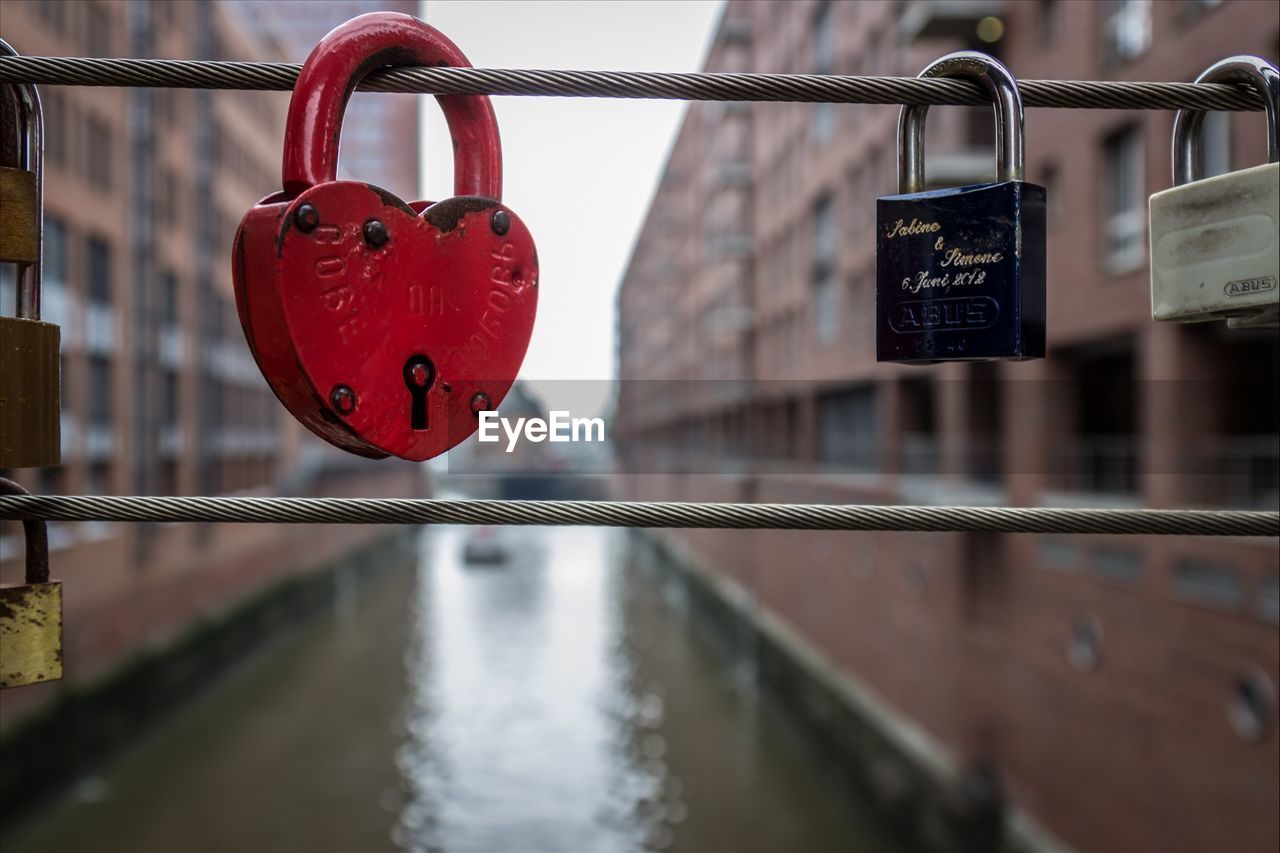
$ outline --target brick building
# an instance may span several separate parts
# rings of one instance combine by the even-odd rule
[[[230,266],[232,236],[248,206],[278,187],[287,93],[40,86],[46,124],[43,319],[60,324],[62,340],[62,465],[8,473],[35,493],[177,495],[239,493],[415,494],[420,489],[418,468],[391,463],[346,473],[340,485],[330,475],[345,458],[290,419],[266,386],[245,343],[235,309]],[[222,609],[282,575],[328,561],[380,533],[373,529],[306,530],[267,526],[79,524],[49,524],[52,573],[65,582],[65,654],[68,682],[94,677],[142,646],[163,643],[198,617]],[[107,0],[44,2],[5,0],[0,33],[22,54],[280,61],[282,48],[264,32],[250,28],[231,5],[207,0],[180,3]],[[0,568],[6,583],[21,580],[21,528],[7,523],[0,530]],[[0,694],[5,724],[58,688],[40,685]],[[5,312],[12,312],[12,268],[0,263],[0,298]],[[416,175],[416,124],[412,134],[411,174]]]
[[[393,192],[406,200],[417,200],[420,185],[419,128],[419,96],[410,94],[356,93],[350,98],[344,119],[341,168],[344,177],[366,181]],[[286,61],[302,62],[321,38],[337,25],[359,15],[374,11],[389,11],[419,16],[419,0],[328,0],[322,3],[272,3],[259,0],[231,0],[237,12],[255,29],[267,33],[277,41]]]
[[[875,197],[896,192],[895,106],[692,103],[678,135],[618,294],[620,490],[635,499],[1174,507],[1278,507],[1279,354],[1276,331],[1229,332],[1223,323],[1157,326],[1150,319],[1145,200],[1170,184],[1170,112],[1029,109],[1026,114],[1027,178],[1048,187],[1048,359],[1025,363],[955,363],[922,368],[875,363]],[[882,698],[952,765],[996,767],[1013,802],[1071,844],[1092,849],[1276,849],[1279,825],[1275,693],[1280,605],[1275,540],[951,534],[698,533],[679,536],[698,558],[739,584],[761,607],[791,625],[850,682]],[[1170,2],[730,2],[708,54],[706,70],[914,75],[934,58],[960,48],[985,50],[1027,79],[1191,80],[1218,58],[1248,52],[1276,61],[1280,16],[1274,4],[1234,0]],[[995,171],[991,109],[934,107],[926,125],[927,176],[931,187],[990,181]],[[1212,174],[1265,161],[1265,127],[1260,115],[1213,114],[1206,123],[1205,168]]]

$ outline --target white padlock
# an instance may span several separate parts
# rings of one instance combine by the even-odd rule
[[[1152,195],[1149,202],[1151,259],[1152,314],[1156,321],[1198,322],[1226,318],[1233,329],[1274,325],[1280,317],[1280,141],[1277,136],[1277,113],[1280,109],[1280,73],[1273,64],[1257,57],[1237,56],[1218,62],[1201,74],[1196,83],[1244,82],[1252,85],[1265,98],[1268,139],[1268,164],[1200,179],[1200,151],[1204,111],[1179,111],[1175,119],[1173,137],[1173,188]]]

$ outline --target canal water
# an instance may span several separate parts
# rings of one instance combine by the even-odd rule
[[[462,557],[470,528],[426,529],[406,565],[338,574],[335,607],[276,639],[176,713],[97,775],[81,780],[70,794],[5,839],[5,853],[33,851],[163,851],[618,851],[870,851],[890,846],[855,802],[830,786],[814,756],[738,669],[712,652],[625,532],[582,528],[500,530],[497,539],[514,557],[503,564],[468,564]]]

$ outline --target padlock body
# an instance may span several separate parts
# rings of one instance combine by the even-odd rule
[[[40,246],[39,237],[40,220],[39,209],[39,194],[35,172],[9,167],[0,167],[0,261],[27,264],[36,263],[39,259]]]
[[[0,689],[62,679],[62,591],[60,581],[0,587]]]
[[[885,197],[877,200],[877,361],[917,363],[963,360],[1024,359],[1045,356],[1045,189],[1020,181],[1001,182]]]
[[[56,324],[4,316],[0,320],[0,468],[18,468],[53,466],[60,464],[60,329]]]
[[[1177,186],[1150,196],[1150,229],[1152,309],[1153,319],[1189,322],[1239,318],[1243,327],[1253,319],[1267,326],[1280,303],[1280,163],[1271,163]]]
[[[404,203],[388,192],[363,183],[338,181],[319,184],[293,198],[269,197],[249,211],[238,234],[233,254],[237,304],[249,344],[270,386],[292,414],[321,437],[355,454],[376,458],[391,455],[418,461],[436,456],[468,437],[478,427],[476,396],[486,401],[480,408],[495,410],[515,380],[530,338],[536,309],[538,278],[537,254],[526,226],[500,202],[478,197],[455,197],[433,205]],[[419,358],[429,366],[424,379],[428,387],[417,409],[407,367]],[[298,210],[306,204],[317,213],[318,223],[300,228]],[[386,237],[371,245],[365,226],[378,222]],[[497,212],[504,213],[502,234],[491,225]]]

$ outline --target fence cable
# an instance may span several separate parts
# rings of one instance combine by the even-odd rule
[[[895,531],[1134,534],[1213,536],[1280,536],[1280,512],[1248,511],[931,506],[821,504],[462,500],[370,498],[77,496],[0,496],[0,520],[40,519],[66,521],[527,525],[683,528]]]
[[[419,93],[702,100],[711,101],[770,101],[890,104],[983,105],[991,102],[978,84],[968,80],[903,77],[741,73],[690,73],[430,67],[387,68],[369,74],[358,86],[359,90]],[[155,87],[248,90],[292,90],[301,66],[287,63],[152,59],[21,56],[0,58],[0,82],[26,82],[51,85]],[[1169,82],[1019,80],[1018,86],[1026,107],[1144,110],[1263,110],[1263,99],[1247,86]]]
[[[1135,534],[1274,537],[1280,535],[1280,512],[1244,511],[928,506],[572,501],[521,501],[325,498],[45,496],[0,496],[0,518],[75,521],[569,525],[628,527]],[[360,82],[359,90],[412,93],[886,104],[983,105],[989,100],[978,85],[968,80],[794,74],[641,72],[423,67],[402,67],[375,71]],[[54,85],[151,87],[291,91],[302,66],[288,63],[24,56],[0,58],[0,82]],[[1164,82],[1020,80],[1019,87],[1025,107],[1125,109],[1262,110],[1263,100],[1250,88],[1235,85]]]

